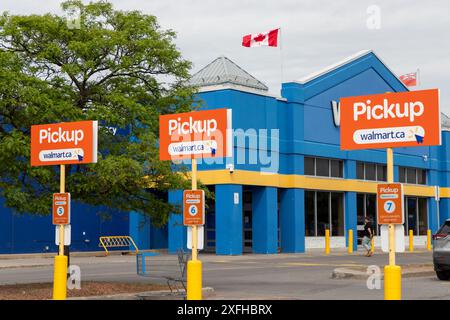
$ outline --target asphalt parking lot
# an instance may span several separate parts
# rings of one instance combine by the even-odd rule
[[[356,267],[365,268],[372,265],[382,267],[389,261],[386,254],[378,253],[368,259],[360,252],[349,255],[345,251],[333,252],[328,256],[319,251],[300,254],[257,255],[253,254],[238,256],[218,256],[210,254],[199,254],[203,264],[203,287],[214,287],[214,293],[208,296],[208,299],[344,299],[352,300],[383,299],[383,288],[381,280],[381,289],[368,289],[366,279],[332,279],[331,274],[335,268],[346,267]],[[136,258],[131,255],[114,255],[107,257],[71,257],[71,263],[80,267],[82,280],[118,281],[133,282],[164,282],[162,275],[168,272],[176,272],[177,264],[177,256],[163,255],[152,258],[150,277],[144,277],[136,275]],[[53,258],[0,260],[0,284],[43,282],[52,281],[53,271]],[[434,275],[402,278],[403,299],[450,299],[450,282],[439,281]],[[397,265],[431,265],[431,253],[424,251],[418,252],[397,254]]]

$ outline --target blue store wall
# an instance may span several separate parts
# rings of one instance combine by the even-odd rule
[[[319,156],[344,160],[344,178],[356,179],[356,161],[386,163],[385,150],[340,151],[340,129],[334,125],[331,102],[347,96],[406,91],[407,89],[372,51],[360,56],[322,74],[304,81],[283,83],[280,97],[228,88],[199,93],[197,97],[202,101],[201,107],[205,109],[232,108],[233,129],[241,129],[246,133],[245,144],[241,145],[242,139],[235,135],[233,158],[226,160],[235,164],[235,170],[257,171],[268,170],[270,165],[261,163],[260,156],[262,152],[279,159],[278,165],[270,170],[275,174],[289,174],[304,175],[304,156]],[[104,222],[98,214],[103,209],[74,203],[72,210],[72,250],[98,250],[98,237],[102,235],[132,235],[140,249],[152,249],[167,248],[171,253],[180,248],[186,249],[186,228],[182,224],[182,217],[178,214],[171,214],[167,226],[159,229],[152,226],[150,220],[136,213],[111,212],[111,220]],[[294,188],[280,188],[280,220],[275,219],[277,188],[265,186],[254,188],[254,213],[253,228],[254,252],[265,253],[277,253],[276,228],[281,227],[281,251],[286,252],[305,252],[305,226],[304,189]],[[0,253],[43,252],[46,245],[55,253],[54,228],[49,217],[15,216],[0,199]],[[243,254],[242,241],[242,204],[243,184],[221,183],[211,187],[216,191],[214,223],[209,223],[217,229],[213,236],[217,254]],[[450,187],[450,167],[447,154],[450,147],[450,132],[442,131],[442,147],[394,148],[395,178],[398,179],[398,166],[405,166],[428,169],[427,185],[433,186]],[[349,228],[356,229],[356,193],[346,191],[344,196],[345,212],[345,233]],[[428,198],[429,225],[434,233],[438,225],[438,207],[433,198]],[[226,161],[220,159],[214,163],[199,160],[199,170],[226,169]],[[439,222],[450,217],[450,199],[446,198],[439,202]],[[168,195],[168,202],[181,205],[182,195],[181,190],[171,190]],[[271,129],[278,130],[279,136],[269,139]],[[250,148],[248,142],[255,138],[258,146]],[[245,163],[238,163],[238,157],[244,155]],[[239,196],[240,202],[233,203],[235,193]],[[258,163],[248,163],[255,156]],[[248,181],[247,185],[257,185],[252,181]]]
[[[247,133],[244,146],[239,145],[239,140],[235,134],[233,158],[226,161],[234,163],[235,170],[261,171],[264,165],[260,163],[252,164],[248,160],[267,149],[272,153],[279,152],[279,168],[272,173],[281,174],[303,174],[303,156],[314,156],[344,159],[344,178],[356,179],[356,161],[386,164],[386,150],[375,149],[352,151],[340,151],[340,129],[333,123],[332,101],[339,101],[341,97],[393,92],[402,92],[408,90],[378,57],[372,52],[366,52],[338,66],[303,81],[282,83],[281,99],[262,93],[258,94],[234,88],[223,88],[202,92],[198,94],[203,109],[232,108],[233,130],[240,129]],[[442,131],[443,146],[428,147],[394,148],[395,179],[398,179],[399,166],[413,167],[426,169],[428,177],[427,184],[431,186],[437,185],[449,187],[449,165],[447,157],[450,135],[448,131]],[[229,201],[232,193],[242,194],[242,185],[217,184],[215,188],[216,192],[216,253],[221,254],[242,254],[242,228],[241,215]],[[281,188],[282,192],[280,201],[281,249],[286,252],[304,252],[304,195],[303,190]],[[271,253],[275,251],[272,237],[277,224],[272,213],[266,211],[270,206],[266,203],[269,198],[273,200],[273,195],[266,188],[253,195],[256,199],[253,228],[254,236],[254,252],[264,252]],[[356,230],[356,192],[345,192],[344,202],[345,212],[345,235],[349,229]],[[428,198],[428,226],[434,233],[438,227],[437,214],[437,204],[433,198]],[[269,140],[266,148],[259,143],[259,138],[265,138],[259,129],[279,129],[279,146]],[[450,216],[450,201],[443,199],[440,203],[440,221]],[[227,168],[224,163],[200,164],[199,170],[214,170]],[[181,228],[172,234],[169,227],[169,241],[183,237]],[[239,153],[244,147],[245,163],[239,163]],[[252,139],[256,139],[258,143],[256,148],[250,148],[248,142]],[[253,181],[248,181],[248,185],[256,185]],[[354,248],[357,240],[355,236]]]
[[[57,252],[57,247],[55,244],[55,227],[52,223],[51,215],[46,216],[22,215],[14,214],[12,210],[4,206],[4,199],[0,199],[0,254],[21,253],[30,253]],[[102,207],[94,207],[74,202],[72,202],[71,215],[72,238],[71,251],[90,251],[103,250],[98,247],[100,236],[115,235],[128,235],[129,218],[127,213],[108,210]]]

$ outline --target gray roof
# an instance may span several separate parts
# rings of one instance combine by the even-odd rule
[[[441,112],[441,129],[446,131],[450,131],[450,118],[445,114]]]
[[[189,84],[200,87],[203,87],[219,85],[230,84],[262,91],[268,91],[268,87],[262,82],[255,78],[232,61],[224,56],[221,56],[216,59],[203,68],[192,76],[189,82]]]

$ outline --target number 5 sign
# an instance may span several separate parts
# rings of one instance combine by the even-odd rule
[[[403,224],[404,222],[403,206],[404,202],[403,191],[402,184],[398,183],[387,183],[383,184],[378,184],[377,189],[377,218],[378,224]]]
[[[53,196],[53,224],[56,225],[65,225],[70,224],[70,193],[54,193]]]

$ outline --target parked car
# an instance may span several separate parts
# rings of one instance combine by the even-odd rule
[[[437,232],[437,233],[433,235],[433,257],[434,269],[439,280],[450,280],[450,219],[448,219]]]

